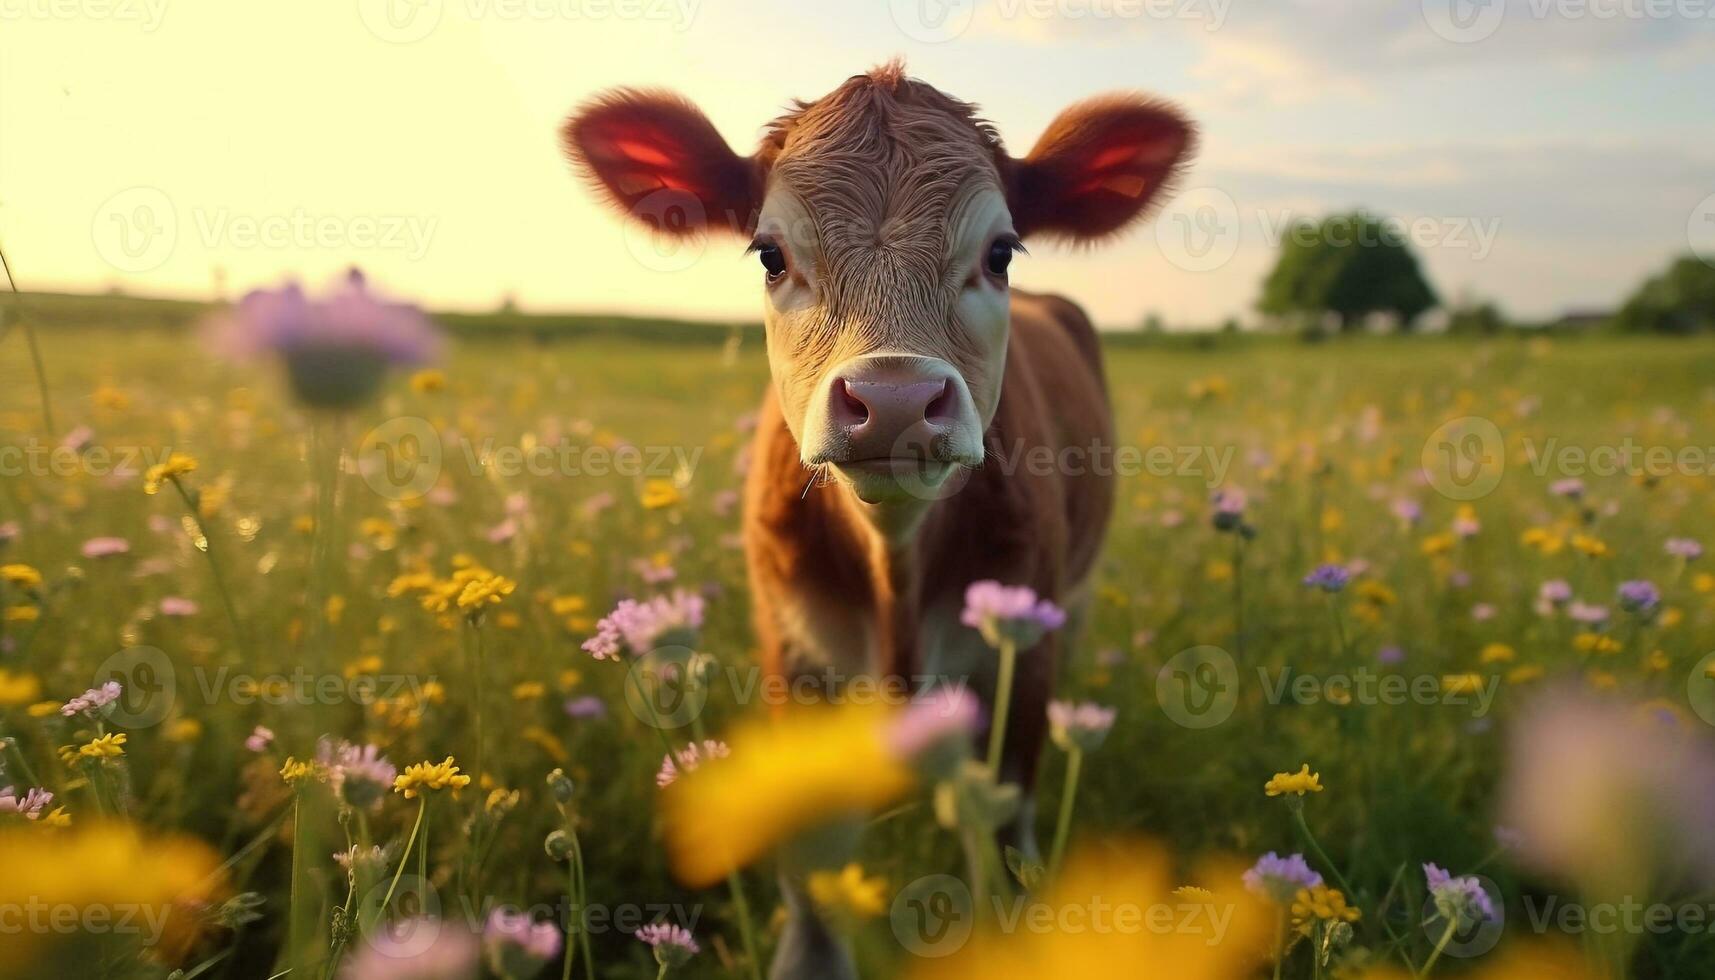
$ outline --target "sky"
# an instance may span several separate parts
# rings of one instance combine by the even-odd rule
[[[1072,295],[1105,327],[1134,327],[1152,313],[1183,326],[1252,319],[1260,283],[1290,222],[1359,207],[1399,222],[1444,299],[1485,298],[1526,319],[1615,306],[1644,277],[1690,249],[1715,257],[1715,0],[450,0],[331,0],[281,5],[209,0],[0,0],[0,238],[22,289],[101,290],[206,298],[296,279],[316,286],[356,264],[384,291],[439,309],[491,309],[507,297],[528,310],[618,312],[729,320],[760,318],[762,277],[735,238],[672,247],[622,225],[573,177],[556,141],[569,110],[605,87],[636,84],[674,89],[698,101],[733,148],[749,153],[765,124],[793,98],[812,98],[873,65],[901,55],[912,74],[979,106],[1021,155],[1063,107],[1101,91],[1136,89],[1177,101],[1200,126],[1201,150],[1159,216],[1096,250],[1037,246],[1013,268],[1016,285]]]

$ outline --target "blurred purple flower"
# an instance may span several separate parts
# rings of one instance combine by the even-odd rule
[[[1608,607],[1591,604],[1578,600],[1570,603],[1567,607],[1567,614],[1573,621],[1589,625],[1598,625],[1606,623],[1611,616]]]
[[[366,931],[340,973],[341,980],[475,980],[479,966],[480,952],[477,938],[464,927],[429,918],[414,918]]]
[[[1553,482],[1550,487],[1550,494],[1572,500],[1577,500],[1582,498],[1587,490],[1582,480],[1575,478],[1568,478]]]
[[[623,651],[640,657],[656,647],[670,644],[693,646],[704,617],[704,599],[699,595],[680,589],[667,596],[657,596],[642,602],[630,599],[621,600],[611,612],[597,623],[597,633],[581,647],[597,660],[616,659]]]
[[[258,724],[244,742],[246,749],[254,753],[261,753],[271,746],[275,736],[273,730]]]
[[[607,711],[606,704],[600,697],[592,695],[587,695],[566,700],[564,710],[569,717],[582,720],[591,720],[605,717]]]
[[[1493,921],[1496,917],[1496,910],[1490,897],[1483,888],[1480,879],[1474,875],[1455,877],[1445,870],[1432,863],[1424,863],[1423,868],[1427,886],[1438,912],[1445,921],[1458,923],[1460,928],[1466,928],[1477,922]]]
[[[1622,583],[1618,588],[1619,603],[1623,609],[1646,618],[1652,616],[1659,608],[1662,598],[1659,588],[1648,580],[1633,580]]]
[[[942,686],[912,700],[909,706],[893,721],[887,737],[891,748],[900,758],[914,758],[933,745],[952,737],[969,737],[980,725],[981,707],[976,698],[967,688]]]
[[[1417,501],[1407,498],[1402,498],[1394,501],[1391,508],[1394,515],[1402,522],[1407,525],[1416,525],[1421,521],[1423,513],[1421,506]]]
[[[213,342],[229,355],[248,356],[269,353],[283,357],[295,395],[315,407],[349,408],[373,395],[387,366],[417,364],[429,360],[438,349],[438,335],[428,320],[415,306],[385,300],[370,292],[362,274],[353,268],[344,282],[322,297],[312,299],[294,282],[276,290],[254,290],[213,322]]]
[[[1302,579],[1302,584],[1308,587],[1318,588],[1327,593],[1338,593],[1344,590],[1350,582],[1352,576],[1349,568],[1338,564],[1322,564]]]
[[[1671,556],[1676,557],[1688,562],[1698,560],[1704,553],[1704,549],[1701,543],[1693,539],[1687,538],[1671,538],[1665,542],[1665,552]]]
[[[1310,888],[1323,883],[1322,875],[1310,869],[1302,854],[1295,853],[1282,857],[1271,851],[1262,856],[1241,878],[1248,890],[1282,905],[1289,905],[1298,890]]]
[[[483,931],[483,947],[488,964],[495,973],[503,977],[529,978],[537,976],[545,965],[560,954],[563,942],[561,932],[553,922],[535,920],[527,913],[502,907],[491,910]]]
[[[92,537],[81,546],[81,553],[84,557],[94,559],[122,555],[130,552],[130,544],[124,537]]]
[[[196,615],[200,607],[196,602],[190,599],[181,597],[165,597],[160,601],[159,608],[161,614],[170,617],[187,617]]]

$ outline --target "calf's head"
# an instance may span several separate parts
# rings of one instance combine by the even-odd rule
[[[612,205],[668,235],[728,232],[747,240],[761,267],[768,355],[780,406],[806,466],[829,469],[866,501],[879,503],[940,485],[957,468],[982,464],[986,432],[999,403],[1009,332],[1008,274],[1013,256],[1031,236],[1087,243],[1111,235],[1144,213],[1191,150],[1193,130],[1173,108],[1137,95],[1110,95],[1062,111],[1025,158],[1008,156],[995,129],[977,117],[974,108],[912,78],[895,64],[850,79],[819,100],[800,103],[771,124],[753,155],[736,155],[694,104],[666,93],[616,89],[575,112],[562,131],[568,153]]]

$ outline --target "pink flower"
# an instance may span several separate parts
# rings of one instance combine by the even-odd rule
[[[66,717],[71,717],[84,712],[94,712],[117,700],[122,692],[122,685],[117,681],[109,681],[96,688],[91,688],[83,694],[68,701],[61,707],[61,714]]]
[[[893,722],[888,737],[889,746],[900,758],[915,758],[932,746],[951,738],[969,738],[979,727],[982,711],[976,697],[965,687],[940,686],[925,694],[914,698],[910,704]]]
[[[474,980],[478,971],[480,955],[477,939],[468,929],[432,918],[415,918],[386,925],[367,932],[353,944],[358,947],[340,972],[341,980]]]
[[[664,788],[672,784],[682,775],[696,770],[705,761],[730,757],[730,748],[723,742],[711,739],[702,742],[700,748],[697,742],[691,743],[671,756],[664,756],[661,767],[656,778],[658,787]]]
[[[187,598],[179,597],[165,597],[160,601],[159,608],[162,615],[170,617],[187,617],[196,615],[200,608],[196,602]]]
[[[245,740],[245,748],[254,753],[260,753],[266,750],[273,742],[275,736],[271,729],[261,726],[256,726],[253,731]]]
[[[1007,586],[993,580],[973,582],[967,589],[961,623],[979,630],[990,645],[997,648],[1009,642],[1022,649],[1033,645],[1047,632],[1060,628],[1066,621],[1065,613],[1049,599],[1039,599],[1035,591],[1027,586]]]
[[[130,551],[129,541],[121,537],[97,537],[88,540],[82,545],[81,554],[87,558],[95,559],[126,554]]]
[[[584,643],[582,648],[597,660],[616,659],[622,651],[641,656],[672,641],[674,645],[693,646],[703,621],[704,601],[700,595],[683,590],[676,590],[669,596],[657,596],[642,602],[629,599],[621,600],[609,615],[598,621],[596,635]]]

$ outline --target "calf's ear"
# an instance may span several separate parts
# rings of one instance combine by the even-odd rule
[[[1196,130],[1174,106],[1136,94],[1113,94],[1074,104],[1056,117],[1027,156],[1014,162],[1008,203],[1019,235],[1035,235],[1087,243],[1114,234],[1167,199],[1166,189],[1193,154]]]
[[[706,230],[730,230],[742,234],[750,233],[760,203],[760,177],[754,160],[734,154],[708,119],[692,102],[669,92],[617,89],[602,94],[573,113],[561,130],[564,152],[603,198],[621,212],[670,236],[690,236]]]

